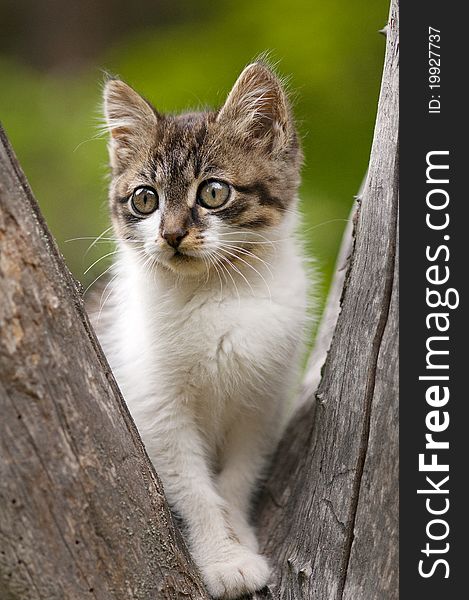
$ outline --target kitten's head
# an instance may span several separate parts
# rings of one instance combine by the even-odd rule
[[[183,275],[196,275],[223,261],[234,263],[249,259],[250,253],[260,255],[277,234],[295,206],[302,155],[287,96],[280,81],[265,64],[258,62],[244,68],[221,110],[176,115],[162,115],[129,86],[117,79],[107,81],[104,92],[105,117],[110,134],[109,148],[112,176],[110,191],[111,215],[117,235],[146,262]]]

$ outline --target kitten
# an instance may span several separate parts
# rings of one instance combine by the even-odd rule
[[[258,62],[245,67],[220,111],[163,116],[130,87],[118,79],[107,81],[104,93],[105,118],[110,135],[109,149],[111,166],[110,211],[119,246],[111,304],[98,324],[98,334],[149,455],[162,480],[169,504],[183,519],[188,545],[210,593],[217,598],[231,598],[263,588],[270,578],[267,560],[259,554],[255,532],[249,521],[250,497],[282,432],[298,380],[307,310],[307,284],[302,253],[294,234],[297,223],[297,192],[302,155],[287,96],[279,80],[266,64]]]

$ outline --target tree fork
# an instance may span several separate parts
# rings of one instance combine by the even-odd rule
[[[149,600],[208,597],[169,510],[162,489],[87,318],[79,290],[47,228],[3,130],[0,139],[0,600],[71,600],[78,599]],[[342,256],[348,256],[348,269],[337,276],[330,298],[317,357],[327,357],[319,390],[317,365],[306,375],[301,405],[282,440],[257,508],[261,546],[273,565],[272,583],[255,598],[322,600],[391,600],[397,597],[397,240],[398,0],[391,0],[386,57],[369,169],[355,217],[353,237],[344,239]]]

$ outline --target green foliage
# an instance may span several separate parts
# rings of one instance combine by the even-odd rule
[[[101,69],[118,74],[150,99],[160,111],[174,111],[221,104],[243,66],[267,49],[280,73],[288,75],[306,156],[302,189],[302,207],[305,215],[304,234],[310,252],[317,257],[319,271],[324,273],[323,288],[327,288],[345,222],[367,166],[377,101],[384,50],[384,39],[377,33],[387,20],[388,3],[383,0],[330,1],[298,0],[225,0],[214,5],[204,1],[193,20],[140,30],[121,39],[93,68],[69,76],[38,73],[5,57],[0,59],[0,116],[48,222],[73,272],[86,286],[103,270],[105,261],[100,262],[84,276],[84,271],[104,250],[101,245],[97,254],[84,256],[88,242],[66,242],[69,238],[95,236],[108,226],[106,210],[106,141],[97,135],[99,118]]]

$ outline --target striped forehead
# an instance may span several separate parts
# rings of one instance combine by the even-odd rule
[[[164,177],[169,180],[182,183],[184,180],[187,184],[199,176],[204,159],[204,144],[207,134],[207,124],[204,115],[193,115],[189,114],[171,118],[165,125],[162,138],[155,148],[155,162],[160,168]]]

